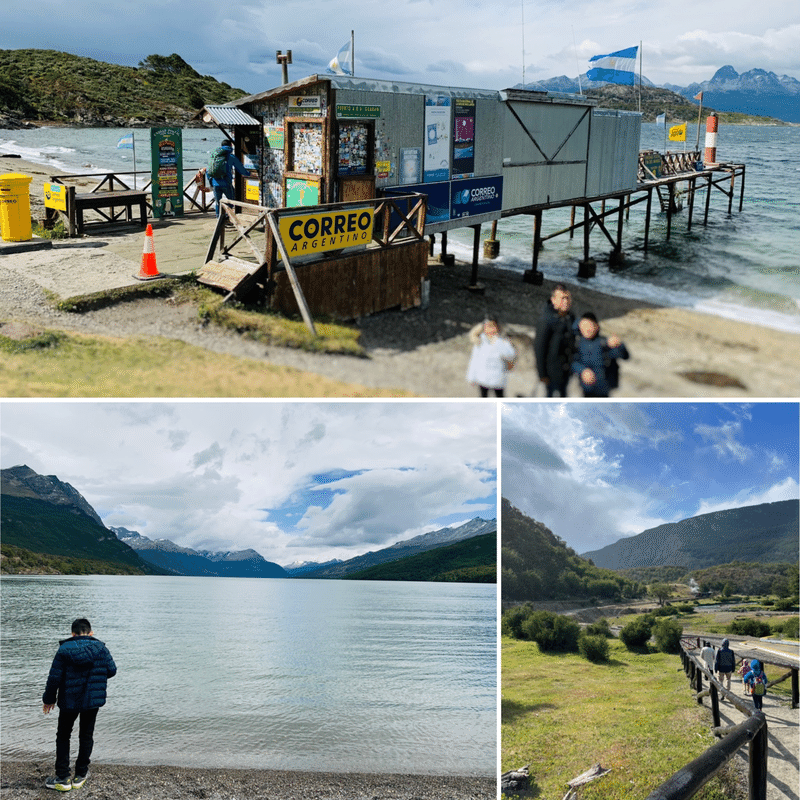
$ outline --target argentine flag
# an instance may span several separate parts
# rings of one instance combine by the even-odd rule
[[[117,145],[117,149],[133,149],[134,145],[133,132],[129,132],[131,133],[127,133],[120,138]]]
[[[353,71],[351,45],[351,40],[342,46],[337,54],[329,63],[327,70],[330,73],[342,75],[354,75]]]
[[[587,72],[587,79],[594,81],[599,81],[627,85],[634,85],[635,63],[638,51],[638,45],[611,54],[594,56],[588,60],[593,65]]]

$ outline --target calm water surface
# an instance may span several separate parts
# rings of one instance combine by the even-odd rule
[[[118,666],[118,675],[109,682],[109,700],[98,718],[95,760],[120,763],[281,769],[486,775],[496,773],[496,587],[455,584],[148,577],[84,576],[80,577],[15,577],[2,579],[2,695],[2,756],[17,758],[53,756],[56,718],[41,713],[41,695],[58,639],[67,637],[72,619],[84,615],[92,621],[97,637],[106,642]]]

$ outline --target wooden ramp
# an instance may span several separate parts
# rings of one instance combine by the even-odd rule
[[[230,292],[235,293],[252,278],[258,269],[258,265],[249,263],[237,258],[230,258],[220,261],[208,261],[200,270],[197,276],[198,282]]]

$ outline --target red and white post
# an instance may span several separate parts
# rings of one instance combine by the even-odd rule
[[[718,117],[716,113],[712,113],[707,119],[705,143],[704,164],[716,164],[717,135],[718,127]]]

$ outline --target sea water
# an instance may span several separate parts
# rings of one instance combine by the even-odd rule
[[[704,190],[697,195],[691,232],[686,230],[687,209],[673,216],[670,241],[666,240],[666,218],[654,200],[648,251],[643,250],[645,203],[634,206],[623,231],[624,269],[612,273],[608,268],[609,243],[597,229],[592,235],[590,255],[598,261],[597,276],[586,281],[577,278],[577,263],[583,256],[582,232],[550,239],[540,253],[539,266],[546,278],[574,285],[584,284],[600,292],[752,322],[779,329],[800,332],[800,126],[735,126],[722,124],[719,129],[717,155],[720,161],[747,165],[743,209],[738,211],[740,181],[736,180],[733,212],[728,215],[728,197],[713,188],[708,224],[703,226]],[[0,132],[0,152],[19,153],[23,158],[74,173],[113,170],[121,172],[133,169],[133,151],[115,147],[125,129],[44,128]],[[500,258],[482,262],[520,273],[530,268],[533,232],[531,217],[517,216],[499,222]],[[221,134],[208,128],[183,130],[183,167],[197,169],[207,164],[209,153],[221,142]],[[465,228],[448,233],[448,250],[464,260],[472,260],[472,230]],[[641,149],[665,150],[664,129],[652,124],[642,124]],[[543,236],[569,224],[569,209],[544,212]],[[136,130],[138,170],[149,169],[149,131]],[[697,134],[689,124],[687,149],[694,149]],[[681,150],[683,145],[671,142],[668,149]],[[700,149],[704,147],[704,131],[700,133]]]
[[[115,659],[119,672],[108,684],[108,701],[98,717],[94,759],[107,763],[379,773],[494,775],[496,770],[497,714],[496,587],[487,585],[316,580],[91,576],[2,577],[1,751],[3,758],[53,758],[57,714],[42,715],[41,696],[59,638],[67,638],[72,618],[86,616]]]

